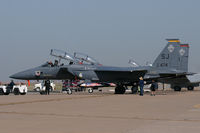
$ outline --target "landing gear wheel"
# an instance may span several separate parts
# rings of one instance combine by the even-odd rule
[[[26,95],[25,91],[24,93],[20,93],[20,95]]]
[[[121,89],[121,94],[123,94],[127,91],[126,90],[123,86]]]
[[[115,94],[120,94],[120,87],[117,86],[115,89]]]
[[[67,92],[68,95],[71,95],[72,94],[72,90],[70,89],[68,89]]]
[[[89,88],[88,91],[88,93],[93,93],[93,89],[91,88]]]
[[[138,90],[138,87],[136,86],[134,86],[131,88],[132,94],[136,94]]]
[[[0,90],[0,95],[4,95],[4,92],[2,88]]]
[[[13,92],[15,96],[16,95],[19,95],[20,93],[18,88],[15,88]]]
[[[177,86],[175,86],[174,89],[174,91],[181,91],[181,87]]]
[[[194,87],[193,86],[189,86],[187,87],[188,91],[193,91],[194,89]]]
[[[124,94],[126,90],[125,87],[121,86],[117,86],[115,89],[115,94]]]

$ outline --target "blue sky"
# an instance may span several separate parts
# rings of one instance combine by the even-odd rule
[[[200,46],[199,44],[200,40],[200,14],[199,16],[200,8],[199,9],[200,1],[196,0],[122,0],[0,0],[0,58],[1,62],[0,77],[0,81],[7,81],[9,76],[14,73],[25,69],[40,65],[50,59],[49,53],[52,48],[62,49],[71,53],[75,51],[89,54],[105,65],[124,66],[128,66],[128,60],[131,58],[143,66],[148,61],[153,62],[156,57],[166,44],[165,38],[180,38],[183,43],[188,43],[191,45],[190,50],[190,57],[189,70],[193,72],[199,72],[200,70],[199,52]]]

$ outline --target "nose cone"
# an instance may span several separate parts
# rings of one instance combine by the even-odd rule
[[[35,77],[32,71],[28,70],[26,71],[19,72],[10,76],[10,78],[17,79],[25,80],[32,79]]]
[[[10,76],[10,78],[17,79],[21,79],[25,77],[23,73],[19,72],[19,73],[14,74]]]

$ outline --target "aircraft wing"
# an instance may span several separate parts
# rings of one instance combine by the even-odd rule
[[[177,74],[171,73],[161,73],[163,74],[159,74],[159,76],[152,77],[146,78],[144,79],[148,81],[156,80],[160,82],[171,84],[187,84],[191,82],[188,78],[189,75],[190,77],[194,75],[193,74],[187,73],[175,73]]]
[[[152,80],[156,80],[160,82],[169,83],[169,84],[173,83],[186,82],[184,83],[189,82],[189,79],[188,81],[187,76],[191,76],[195,74],[196,73],[182,72],[162,72],[156,75],[145,75],[145,76],[144,80],[149,81],[150,81],[150,84]]]
[[[121,70],[113,69],[111,70],[95,70],[95,72],[100,81],[111,82],[115,83],[118,82],[116,83],[122,82],[120,83],[128,82],[139,81],[139,77],[143,77],[146,74],[147,70]]]

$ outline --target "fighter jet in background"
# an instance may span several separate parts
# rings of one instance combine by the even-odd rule
[[[163,83],[171,84],[171,88],[172,88],[176,91],[180,91],[182,87],[187,87],[189,91],[195,89],[193,88],[199,84],[191,82],[186,76],[193,76],[194,73],[189,73],[188,70],[189,44],[181,44],[179,39],[167,39],[168,42],[166,46],[163,50],[159,55],[151,66],[140,66],[134,65],[134,67],[122,67],[104,66],[92,58],[86,55],[83,55],[76,53],[73,56],[65,52],[62,52],[58,54],[56,50],[51,50],[51,55],[64,59],[69,60],[70,63],[66,65],[58,65],[58,62],[54,65],[51,63],[47,63],[43,65],[14,74],[9,78],[28,80],[48,80],[46,79],[54,80],[77,79],[81,79],[86,80],[90,82],[101,83],[101,84],[112,83],[116,84],[115,93],[120,94],[124,94],[129,85],[133,87],[131,88],[135,88],[139,80],[139,77],[144,77],[144,80],[150,83],[153,79]]]

